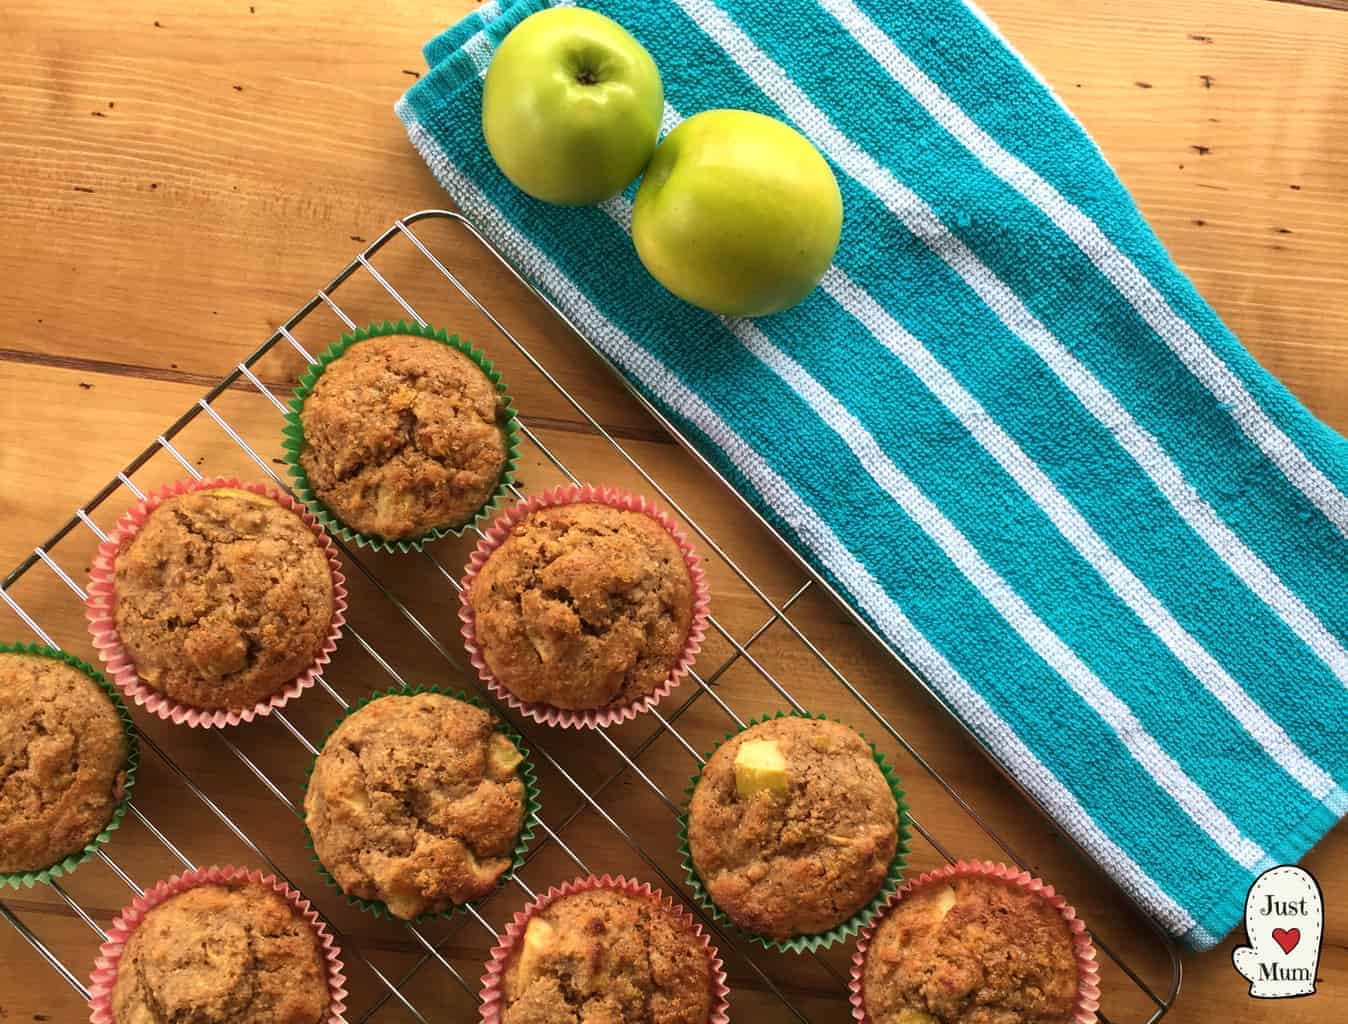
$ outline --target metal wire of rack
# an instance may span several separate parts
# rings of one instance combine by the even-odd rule
[[[570,812],[549,824],[546,804],[538,826],[543,838],[529,852],[526,867],[551,847],[568,871],[604,873],[606,864],[591,864],[565,835],[578,820],[591,818],[615,837],[667,893],[680,895],[726,955],[733,953],[746,984],[774,999],[793,1020],[809,1022],[791,982],[741,935],[720,927],[687,896],[678,874],[604,802],[630,776],[648,796],[677,817],[681,801],[641,766],[642,755],[666,738],[698,765],[704,763],[700,750],[675,725],[697,705],[712,704],[733,728],[746,723],[716,686],[736,666],[747,666],[786,706],[805,708],[752,648],[774,627],[785,628],[825,676],[832,679],[1007,858],[1025,867],[1026,862],[942,776],[791,616],[792,609],[813,590],[838,596],[801,562],[805,581],[776,602],[631,453],[484,303],[412,227],[422,221],[449,221],[463,230],[559,317],[567,319],[459,214],[429,209],[398,220],[307,301],[258,348],[196,402],[0,582],[0,601],[45,644],[59,645],[11,591],[35,566],[45,566],[78,602],[85,591],[57,559],[57,546],[82,528],[101,541],[106,536],[93,514],[121,490],[144,497],[132,477],[157,456],[167,456],[183,473],[200,478],[196,464],[173,443],[191,423],[210,422],[275,486],[287,486],[273,463],[218,408],[223,395],[246,387],[275,409],[277,429],[286,406],[255,368],[271,352],[288,348],[310,364],[315,359],[294,333],[317,310],[327,310],[349,330],[359,326],[334,296],[353,275],[366,273],[403,317],[426,323],[413,302],[374,263],[375,256],[395,239],[410,244],[424,273],[447,285],[489,323],[632,472],[688,525],[700,542],[767,611],[767,618],[741,639],[713,614],[709,625],[728,650],[713,671],[691,673],[692,691],[675,707],[650,711],[659,726],[629,749],[603,729],[585,737],[616,756],[616,766],[589,785],[541,742],[549,730],[516,720],[536,758],[577,801]],[[378,965],[372,952],[332,926],[346,959],[372,978],[368,1002],[348,1009],[358,1023],[382,1018],[390,1009],[422,1024],[444,1018],[409,994],[409,986],[429,964],[437,966],[474,1003],[478,989],[450,949],[461,936],[453,926],[438,937],[419,924],[404,925],[415,959],[399,973]],[[1167,970],[1150,979],[1095,932],[1096,945],[1121,984],[1132,985],[1129,1018],[1100,1018],[1155,1023],[1171,1008],[1180,989],[1181,967],[1174,945],[1148,920]],[[386,600],[391,611],[459,678],[476,683],[461,657],[371,568],[369,556],[339,542],[348,572]],[[228,834],[280,878],[291,881],[282,867],[149,731],[138,729],[142,746]],[[70,965],[3,899],[0,915],[82,998],[89,996],[82,979],[87,965]],[[212,730],[212,735],[266,792],[297,818],[303,810],[229,731]],[[349,621],[344,633],[397,686],[408,680],[368,634]],[[129,814],[179,867],[190,870],[197,864],[134,802]],[[49,887],[63,906],[101,942],[107,937],[95,911],[67,890],[68,883],[53,881]],[[547,463],[571,483],[581,480],[522,416],[521,432]],[[117,843],[99,849],[96,859],[133,895],[143,894],[142,884],[113,855]],[[815,956],[820,973],[833,988],[840,1009],[846,976],[836,957]],[[919,812],[911,817],[913,831],[948,863],[960,856],[927,828]],[[293,705],[270,716],[312,758],[318,749],[291,719]],[[459,581],[432,550],[421,553],[433,578],[458,591]],[[716,472],[667,419],[636,395],[648,412],[710,472]],[[499,931],[477,905],[456,920],[474,920],[489,947]],[[317,687],[343,711],[351,702],[321,675]],[[520,871],[508,883],[526,900],[538,895]],[[608,362],[576,331],[577,339]]]

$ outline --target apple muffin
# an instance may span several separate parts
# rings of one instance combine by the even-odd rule
[[[0,875],[42,871],[82,851],[108,824],[125,794],[130,743],[119,711],[106,691],[84,672],[56,658],[21,652],[0,652]]]
[[[438,693],[393,694],[374,700],[345,718],[328,738],[316,760],[305,796],[305,818],[319,862],[345,894],[384,904],[393,916],[409,920],[487,896],[509,869],[526,814],[527,792],[521,771],[523,756],[489,711]]]
[[[705,943],[682,922],[652,900],[615,889],[595,888],[562,896],[530,917],[524,932],[506,964],[502,981],[501,1024],[548,1024],[581,1021],[611,1024],[706,1024],[713,1009],[713,966]]]
[[[218,487],[189,492],[166,500],[151,512],[138,531],[122,544],[114,564],[114,620],[120,640],[142,682],[182,705],[211,710],[251,708],[266,700],[310,667],[327,639],[334,614],[334,583],[323,542],[298,514],[269,497],[238,488]]]
[[[998,878],[976,875],[938,878],[917,886],[897,901],[875,929],[862,970],[862,991],[867,1024],[1069,1024],[1077,1005],[1079,985],[1074,940],[1064,914],[1030,890]]]
[[[860,912],[882,889],[899,846],[899,811],[894,792],[875,760],[871,747],[854,730],[837,722],[789,716],[756,724],[729,739],[708,759],[692,795],[687,814],[687,836],[692,865],[710,898],[740,929],[775,940],[827,932]]]
[[[682,657],[693,621],[694,585],[678,542],[659,521],[644,513],[595,502],[579,502],[537,509],[519,521],[481,567],[468,596],[477,644],[495,679],[520,699],[566,709],[596,709],[630,704],[656,691],[669,677]]]
[[[324,955],[314,929],[282,895],[268,886],[248,881],[238,885],[211,883],[188,888],[149,910],[127,940],[113,985],[110,1004],[116,1024],[320,1024],[327,1020],[330,996]]]
[[[507,402],[497,386],[471,357],[442,341],[412,334],[394,334],[358,341],[327,365],[299,411],[304,441],[298,457],[315,498],[343,524],[355,531],[391,540],[414,539],[438,528],[455,529],[472,521],[493,496],[508,463]]]

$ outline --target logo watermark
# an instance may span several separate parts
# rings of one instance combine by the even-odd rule
[[[1316,974],[1323,936],[1323,900],[1319,885],[1310,873],[1295,865],[1285,865],[1270,869],[1259,876],[1251,887],[1246,899],[1245,922],[1248,945],[1233,950],[1233,963],[1236,970],[1250,982],[1250,996],[1256,998],[1289,998],[1310,995],[1315,992]]]

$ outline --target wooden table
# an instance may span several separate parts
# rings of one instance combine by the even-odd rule
[[[466,0],[412,3],[190,0],[172,4],[8,1],[0,15],[0,136],[4,342],[0,342],[0,566],[15,563],[397,215],[447,202],[408,145],[390,107],[420,70],[419,44],[473,6]],[[982,0],[1014,44],[1042,71],[1094,135],[1176,258],[1256,356],[1334,428],[1348,429],[1342,294],[1348,283],[1348,104],[1348,3],[1256,0]],[[961,732],[818,594],[806,594],[791,614],[944,774],[1123,949],[1156,969],[1143,926],[988,765]],[[526,294],[470,246],[427,228],[509,323],[550,359],[593,411],[780,602],[804,577]],[[210,792],[379,967],[396,977],[423,951],[407,932],[347,909],[312,873],[294,821],[219,740],[141,719],[149,735]],[[1341,828],[1307,858],[1324,887],[1328,909],[1319,995],[1291,1002],[1254,1002],[1230,965],[1231,940],[1209,955],[1185,958],[1186,982],[1173,1021],[1334,1022],[1348,1015],[1348,836]],[[258,861],[158,759],[147,755],[138,795],[146,812],[196,860]],[[512,354],[500,352],[540,438],[593,476],[633,482],[614,452]],[[0,1021],[82,1020],[73,991],[6,925],[0,927]],[[754,654],[809,704],[854,718],[862,714],[778,622],[753,645]],[[54,893],[39,888],[4,899],[82,976],[96,947],[92,933]],[[565,836],[591,865],[651,873],[566,785],[546,777],[550,822],[580,809]],[[446,678],[445,664],[357,578],[358,606],[375,610],[360,626],[414,678]],[[56,575],[40,566],[13,593],[62,643],[87,653],[77,603]],[[919,815],[961,855],[993,854],[981,832],[901,755]],[[232,738],[294,799],[307,758],[274,721],[237,731]],[[657,847],[670,847],[671,816],[629,769],[606,791],[605,803]],[[374,557],[375,570],[425,599],[420,610],[452,644],[452,592],[424,566]],[[817,1021],[844,1019],[827,973],[809,960],[788,964],[758,955]],[[203,470],[260,474],[209,421],[191,426],[176,443]],[[408,989],[435,1020],[468,1020],[473,1003],[438,965],[419,970]],[[118,832],[110,852],[142,884],[178,866],[139,824]],[[712,569],[717,611],[741,639],[764,620],[764,606],[720,564]],[[106,924],[128,892],[97,862],[70,878],[67,891]],[[429,930],[470,983],[488,941],[472,921]],[[348,640],[328,676],[348,696],[387,682],[368,656]],[[742,657],[716,686],[738,708],[781,706]],[[253,393],[227,391],[221,407],[274,448],[275,411]],[[741,960],[732,958],[738,1022],[782,1017]],[[666,736],[638,762],[673,793],[692,762]],[[295,727],[316,741],[336,714],[317,693],[293,706]],[[588,786],[611,764],[572,737],[559,754]],[[709,742],[727,721],[704,699],[679,724],[695,743]],[[58,550],[65,568],[78,580],[93,549],[92,535],[80,530]],[[355,286],[341,301],[358,316],[388,310],[377,288]],[[524,873],[544,886],[577,870],[549,851]],[[461,302],[441,313],[478,339],[507,349]],[[497,927],[525,897],[509,888],[483,909]],[[522,471],[531,488],[558,477],[535,450]],[[300,364],[293,355],[259,368],[279,388]],[[144,487],[176,473],[163,456],[135,478]],[[301,340],[321,347],[338,325],[310,321]],[[28,638],[13,614],[0,609],[0,637]],[[379,986],[357,965],[358,1010]],[[628,751],[649,736],[649,722],[618,733]],[[106,526],[127,499],[121,493],[94,517]],[[1130,997],[1114,1019],[1142,1019],[1141,1001]],[[463,544],[440,549],[446,565],[462,564]],[[375,1020],[410,1020],[392,1001]],[[937,862],[930,849],[917,851],[919,867]],[[449,303],[440,287],[425,303]]]

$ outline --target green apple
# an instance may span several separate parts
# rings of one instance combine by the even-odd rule
[[[497,49],[484,82],[482,120],[486,143],[497,165],[509,180],[530,196],[559,205],[596,204],[621,192],[642,172],[654,151],[663,114],[663,88],[657,67],[646,49],[616,21],[583,8],[557,7],[536,12],[513,29]]]
[[[679,125],[662,141],[647,169],[635,201],[631,231],[641,261],[657,280],[679,297],[713,313],[740,316],[763,316],[797,304],[813,289],[830,264],[839,242],[842,220],[842,197],[829,164],[805,137],[781,121],[756,113],[738,110],[715,110],[696,114]]]

